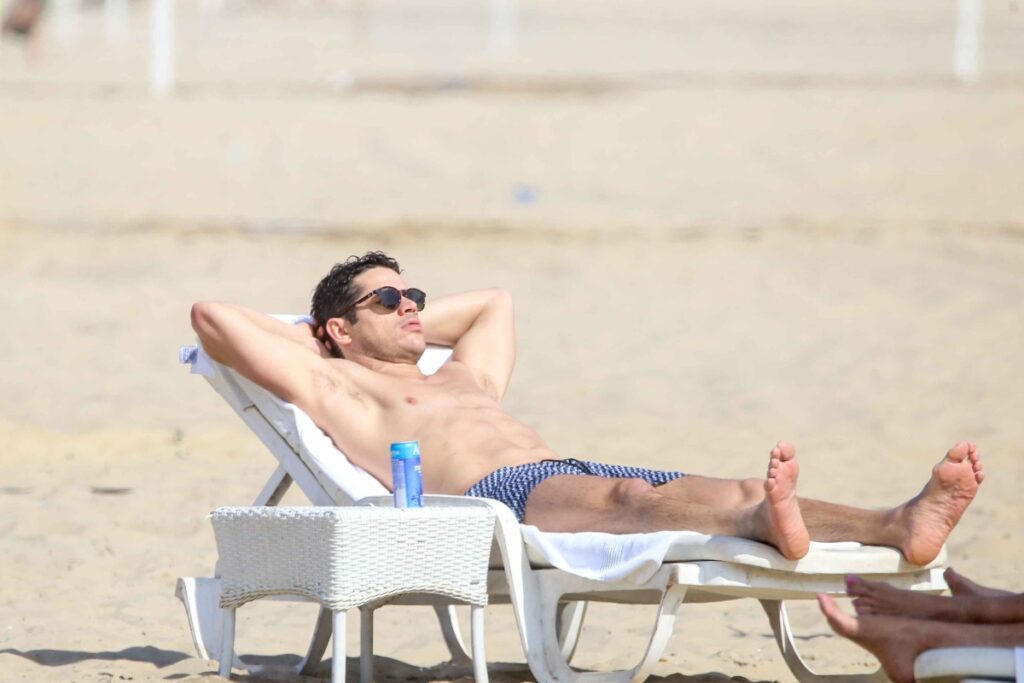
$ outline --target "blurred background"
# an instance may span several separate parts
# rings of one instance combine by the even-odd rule
[[[30,39],[6,31],[0,49],[3,138],[0,220],[28,225],[350,233],[355,229],[538,231],[542,234],[828,225],[908,228],[1020,223],[1017,97],[1024,82],[1024,21],[1015,1],[903,2],[890,6],[809,2],[601,2],[333,0],[47,0]],[[4,0],[6,14],[44,0]]]
[[[1024,591],[1024,568],[1019,564],[1024,452],[1024,16],[1017,0],[906,1],[891,3],[462,0],[3,0],[4,31],[0,39],[0,461],[0,549],[10,570],[0,593],[0,668],[5,680],[102,680],[103,671],[145,679],[209,674],[192,653],[180,608],[169,595],[176,576],[208,573],[216,557],[205,516],[216,505],[249,503],[273,468],[271,460],[218,398],[176,362],[177,348],[193,340],[187,310],[197,299],[224,299],[271,312],[304,312],[313,286],[334,262],[369,249],[387,249],[403,263],[408,281],[435,296],[480,286],[506,286],[517,300],[518,365],[505,405],[566,456],[633,462],[719,476],[757,476],[775,439],[794,440],[804,462],[800,486],[806,495],[877,507],[914,495],[940,454],[959,438],[979,442],[990,478],[949,545],[955,566],[982,581]],[[689,682],[681,673],[788,680],[756,605],[715,609],[676,636],[657,675]],[[423,668],[440,661],[433,628],[420,632],[384,610],[378,651]],[[586,666],[624,666],[634,657],[611,626],[646,627],[648,615],[595,619]],[[870,666],[870,657],[839,644],[810,607],[804,613],[818,661]],[[269,654],[302,650],[303,629],[276,615],[265,641],[242,644]],[[498,661],[522,661],[512,626],[499,611],[488,647]],[[93,614],[102,628],[84,631],[55,613]],[[450,671],[398,669],[402,676],[444,679]]]

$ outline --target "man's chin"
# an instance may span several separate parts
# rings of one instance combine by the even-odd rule
[[[417,341],[411,340],[407,343],[402,345],[402,360],[414,363],[416,363],[422,355],[426,348],[426,345],[421,336]]]

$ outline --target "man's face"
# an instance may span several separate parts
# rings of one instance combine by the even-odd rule
[[[425,349],[425,342],[415,303],[406,297],[402,298],[397,309],[389,310],[380,304],[379,298],[375,295],[355,307],[356,323],[346,323],[351,343],[343,352],[348,357],[350,353],[364,355],[380,360],[392,362],[416,362]],[[363,272],[354,279],[358,293],[356,300],[381,287],[390,286],[404,292],[408,287],[400,275],[391,269],[380,267]]]

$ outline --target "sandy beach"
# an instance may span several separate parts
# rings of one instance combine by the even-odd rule
[[[380,3],[360,25],[346,7],[229,3],[209,35],[192,10],[180,12],[179,96],[163,101],[147,98],[143,63],[146,42],[136,35],[118,49],[104,47],[100,12],[86,9],[76,37],[62,40],[51,23],[43,61],[30,64],[17,42],[0,41],[0,504],[0,681],[217,680],[214,665],[196,658],[173,583],[178,576],[209,575],[217,558],[207,514],[218,505],[249,505],[276,464],[222,401],[176,360],[178,347],[192,341],[188,310],[196,299],[226,299],[271,312],[306,312],[311,288],[334,262],[369,249],[387,249],[403,263],[408,281],[436,296],[476,287],[505,286],[516,300],[518,359],[505,406],[567,457],[634,463],[723,477],[760,476],[775,440],[793,440],[802,461],[802,495],[869,507],[885,507],[915,495],[944,451],[960,438],[978,442],[989,478],[947,545],[951,565],[982,582],[1022,591],[1024,355],[1024,75],[1020,15],[993,5],[986,15],[985,71],[974,85],[957,84],[948,74],[953,18],[921,3],[883,10],[823,9],[796,2],[766,8],[652,5],[649,14],[613,6],[523,4],[516,58],[493,56],[482,9],[442,13],[452,40],[448,53],[405,22],[402,3]],[[681,608],[676,632],[652,681],[792,681],[758,604],[739,602]],[[377,614],[376,647],[380,680],[470,680],[471,672],[448,665],[433,613],[423,608],[384,608]],[[654,612],[650,608],[600,606],[591,611],[575,664],[594,669],[633,665]],[[281,664],[305,649],[313,607],[259,603],[240,612],[239,649]],[[812,604],[792,607],[811,664],[830,671],[871,671],[872,657],[833,635]],[[508,608],[487,608],[492,681],[531,681]],[[327,41],[332,20],[365,32],[349,41]],[[144,8],[132,4],[131,30],[145,25]],[[359,645],[351,627],[348,645],[352,677]],[[267,673],[246,681],[301,680]],[[288,68],[305,54],[307,70]]]

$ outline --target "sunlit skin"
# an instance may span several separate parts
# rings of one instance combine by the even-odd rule
[[[847,591],[857,615],[893,616],[961,623],[1003,623],[1024,622],[1024,595],[982,587],[948,568],[944,574],[952,596],[933,595],[902,590],[880,581],[872,581],[853,576],[847,578]]]
[[[965,623],[913,618],[906,616],[852,615],[843,612],[831,597],[821,593],[818,597],[821,608],[834,631],[862,646],[877,657],[889,678],[895,683],[912,683],[914,679],[914,660],[923,652],[934,648],[979,646],[1008,647],[1024,645],[1024,622],[998,623]]]
[[[428,493],[461,494],[495,469],[559,457],[536,432],[500,407],[516,360],[513,298],[503,289],[485,289],[433,299],[421,313],[412,301],[404,297],[396,310],[386,310],[375,295],[357,306],[355,323],[345,317],[331,318],[319,330],[307,325],[290,326],[244,307],[205,301],[192,306],[193,325],[210,356],[306,411],[351,460],[390,488],[389,444],[394,441],[418,439],[423,457],[424,490]],[[542,481],[526,499],[526,522],[551,531],[599,530],[620,533],[678,528],[740,536],[772,543],[789,559],[806,555],[810,540],[851,540],[900,548],[915,564],[931,562],[973,497],[984,474],[975,446],[964,442],[956,445],[936,466],[923,490],[905,503],[886,510],[865,510],[796,497],[799,465],[793,445],[781,441],[770,451],[766,477],[734,480],[687,476],[655,488],[639,479],[610,479],[581,475],[558,475]],[[378,266],[356,276],[357,298],[387,285],[403,291],[410,286],[398,272]],[[452,360],[431,376],[424,376],[415,364],[428,342],[453,347]],[[345,357],[331,357],[321,340],[332,343]]]

